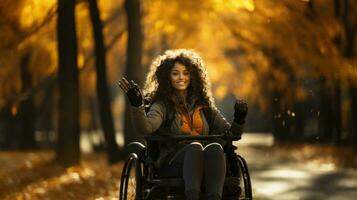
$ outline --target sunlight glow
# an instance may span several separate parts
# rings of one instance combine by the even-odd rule
[[[76,172],[69,172],[71,173],[64,174],[60,177],[60,181],[64,183],[79,182],[81,182],[82,181],[80,175]]]
[[[250,132],[242,135],[242,140],[237,141],[236,140],[235,145],[245,145],[250,146],[248,145],[255,146],[253,145],[266,146],[272,146],[274,143],[274,138],[272,134],[273,133],[252,133]]]
[[[259,187],[256,188],[257,192],[260,193],[270,196],[277,194],[278,194],[285,191],[289,189],[289,185],[283,182],[274,181],[270,181],[270,182],[259,186]]]
[[[11,114],[15,116],[16,115],[18,111],[17,106],[12,106],[11,109]]]
[[[255,188],[257,192],[265,195],[270,196],[281,194],[294,188],[298,186],[297,185],[292,183],[293,182],[290,183],[291,180],[299,180],[307,181],[310,177],[310,176],[309,172],[307,172],[299,170],[292,170],[289,168],[281,168],[283,169],[268,170],[263,173],[259,174],[259,179],[270,180],[266,182],[257,183],[255,184]],[[296,183],[301,182],[299,181]]]
[[[320,163],[322,162],[318,160],[314,160],[314,161],[308,163],[309,166],[314,169],[318,169],[320,171],[326,172],[335,170],[336,169],[336,165],[335,164],[331,162],[327,163]]]
[[[215,0],[212,2],[214,2],[216,9],[221,11],[224,10],[230,10],[245,9],[249,11],[254,11],[255,7],[254,1],[252,0],[232,0],[228,1],[224,0]]]
[[[261,176],[263,177],[272,178],[270,177],[283,178],[300,178],[298,179],[304,178],[308,178],[309,176],[309,174],[305,172],[301,171],[287,169],[284,169],[280,170],[273,170],[265,172],[265,174]]]
[[[77,58],[78,68],[81,69],[84,67],[85,59],[85,57],[83,53],[79,52],[77,56]]]
[[[357,182],[351,179],[342,179],[344,180],[339,180],[336,184],[341,187],[357,188]]]
[[[221,85],[217,87],[214,92],[216,98],[220,100],[224,98],[226,95],[227,91],[227,87],[223,85]]]

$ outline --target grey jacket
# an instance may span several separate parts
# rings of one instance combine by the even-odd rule
[[[157,132],[159,129],[163,128],[162,125],[167,116],[167,109],[165,105],[161,102],[155,102],[150,108],[146,114],[144,106],[138,107],[131,107],[131,112],[132,120],[135,124],[135,128],[142,134],[149,134]],[[212,109],[211,118],[212,124],[209,126],[205,116],[202,110],[200,114],[203,122],[203,135],[208,135],[214,131],[219,131],[230,130],[234,134],[241,135],[243,131],[243,125],[238,124],[233,122],[231,126],[217,109]],[[175,145],[167,143],[160,145],[160,154],[156,163],[157,167],[163,166],[162,165],[169,155],[171,155],[179,149],[181,145]],[[176,113],[168,134],[181,134],[180,130],[182,123],[180,115]],[[189,109],[190,115],[194,110],[194,108]],[[214,130],[210,130],[210,126]]]

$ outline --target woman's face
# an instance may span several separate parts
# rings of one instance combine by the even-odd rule
[[[171,71],[170,75],[171,83],[172,87],[176,89],[181,91],[183,90],[187,90],[188,87],[190,83],[190,73],[185,66],[179,63],[175,63],[175,64]]]

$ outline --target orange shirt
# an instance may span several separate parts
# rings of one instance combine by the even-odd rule
[[[196,107],[192,115],[192,119],[187,112],[184,113],[180,112],[182,123],[181,129],[180,129],[182,133],[192,135],[198,135],[202,134],[203,130],[203,123],[200,111],[202,110],[202,107],[198,106],[200,107]]]

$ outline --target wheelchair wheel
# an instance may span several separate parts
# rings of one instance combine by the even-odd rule
[[[225,200],[252,200],[252,190],[250,176],[249,174],[247,165],[245,161],[241,156],[234,153],[227,157],[228,160],[227,164],[227,176],[225,182],[222,199]]]
[[[247,164],[243,157],[239,155],[236,156],[236,161],[239,167],[239,171],[237,175],[239,176],[240,182],[239,184],[241,189],[239,197],[239,200],[252,200],[252,192],[251,181],[249,173]]]
[[[122,173],[120,184],[119,196],[119,200],[142,200],[143,198],[142,174],[142,170],[140,161],[135,153],[131,153],[125,163],[123,168]]]

